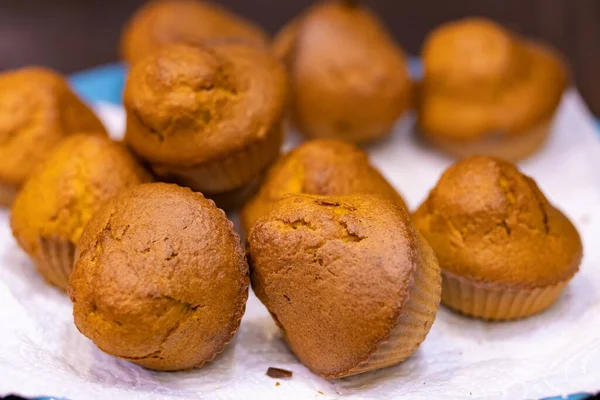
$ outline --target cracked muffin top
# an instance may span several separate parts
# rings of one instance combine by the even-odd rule
[[[446,137],[455,140],[467,140],[476,139],[486,134],[516,134],[524,132],[552,117],[559,104],[568,81],[566,67],[558,54],[549,48],[517,36],[494,22],[481,18],[468,18],[445,24],[433,31],[426,39],[423,50],[424,76],[420,97],[419,123],[424,133]]]
[[[167,46],[134,66],[131,70],[127,80],[124,95],[124,104],[127,114],[127,126],[125,140],[141,157],[153,163],[188,166],[220,159],[229,154],[246,150],[251,145],[267,140],[269,131],[280,125],[285,109],[286,81],[284,70],[277,59],[264,49],[239,42],[222,41],[209,45],[195,47],[180,45]]]
[[[356,146],[340,140],[330,139],[318,139],[304,143],[280,158],[274,166],[268,171],[260,190],[258,194],[248,202],[242,211],[242,222],[247,232],[261,215],[265,215],[273,204],[288,194],[345,195],[360,193],[378,194],[392,198],[402,206],[406,206],[401,196],[386,180],[377,169],[370,165],[368,155]]]
[[[90,109],[71,91],[65,79],[56,72],[44,68],[31,67],[0,73],[0,183],[9,185],[20,186],[36,166],[48,156],[53,148],[65,137],[74,133],[88,132],[93,133],[106,133],[103,125]]]
[[[176,185],[153,183],[144,184],[122,192],[107,202],[94,216],[85,228],[78,246],[78,257],[71,278],[70,296],[74,304],[74,318],[78,329],[105,352],[152,369],[171,370],[198,368],[221,352],[237,329],[245,309],[249,281],[247,265],[239,237],[221,209],[200,194]]]
[[[431,245],[439,260],[442,270],[477,281],[521,285],[525,287],[537,287],[550,285],[571,278],[577,271],[582,255],[582,244],[577,231],[567,217],[549,203],[532,178],[522,174],[513,164],[492,157],[475,156],[457,163],[447,170],[413,217],[416,226]]]
[[[260,27],[244,19],[213,3],[195,0],[156,0],[147,3],[139,9],[125,27],[121,40],[121,50],[123,58],[128,62],[133,64],[166,45],[177,43],[196,45],[201,44],[205,41],[217,38],[226,38],[243,40],[262,45],[268,42],[268,36]]]
[[[258,297],[267,307],[285,334],[290,345],[300,360],[315,372],[326,377],[342,376],[365,359],[396,324],[401,307],[407,301],[417,266],[423,260],[422,245],[405,209],[385,197],[361,194],[345,196],[290,195],[276,203],[268,214],[258,220],[248,237],[248,251],[253,289]],[[428,262],[435,262],[433,255]]]

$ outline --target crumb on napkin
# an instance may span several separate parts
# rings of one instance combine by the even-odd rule
[[[269,367],[266,373],[266,375],[272,378],[291,378],[293,373],[292,372],[292,371],[287,370],[273,367]]]

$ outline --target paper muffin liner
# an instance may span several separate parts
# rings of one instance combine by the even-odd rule
[[[563,280],[554,285],[530,289],[480,283],[442,270],[442,300],[443,304],[454,310],[470,316],[490,320],[513,320],[533,315],[542,312],[555,302],[568,282]]]
[[[422,262],[417,269],[413,277],[413,283],[409,293],[408,301],[403,305],[395,326],[384,341],[380,342],[378,346],[367,359],[346,373],[337,377],[353,375],[387,367],[402,362],[412,355],[424,340],[429,332],[439,308],[441,295],[441,281],[440,268],[430,247],[420,239],[422,244],[422,251],[427,252],[426,258],[434,262]]]
[[[0,206],[7,207],[11,207],[17,194],[18,190],[15,186],[12,185],[0,184]]]
[[[553,118],[551,117],[542,121],[531,128],[518,134],[492,133],[485,134],[480,138],[470,141],[460,141],[447,139],[436,135],[428,134],[424,134],[425,138],[433,145],[441,149],[445,152],[455,157],[460,159],[475,155],[484,155],[496,157],[510,161],[517,161],[526,157],[533,153],[543,145],[549,135],[552,125]]]
[[[39,237],[37,254],[35,258],[36,265],[39,271],[49,283],[63,290],[67,290],[71,273],[73,268],[75,249],[75,245],[70,241],[57,236],[51,236],[49,237]]]
[[[252,181],[278,158],[283,139],[283,123],[278,123],[269,133],[265,139],[248,146],[241,150],[214,161],[209,162],[189,167],[183,167],[159,164],[152,166],[156,175],[164,179],[190,188],[195,191],[206,193],[215,194],[232,191],[243,187]]]

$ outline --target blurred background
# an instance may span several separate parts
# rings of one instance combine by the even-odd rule
[[[463,17],[477,15],[491,17],[514,31],[549,43],[561,51],[569,60],[577,87],[594,113],[600,116],[600,79],[596,74],[600,64],[600,0],[364,0],[366,4],[379,14],[407,52],[418,56],[425,35],[442,22]],[[45,65],[67,74],[118,60],[118,42],[121,29],[125,21],[145,0],[0,0],[0,71],[30,64]],[[269,32],[273,33],[309,5],[312,0],[214,0],[222,5],[263,25]]]

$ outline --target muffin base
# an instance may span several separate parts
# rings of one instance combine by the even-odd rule
[[[281,146],[283,142],[283,128],[280,122],[264,139],[237,152],[220,159],[192,166],[186,167],[163,164],[153,164],[152,168],[157,177],[161,180],[174,183],[191,188],[192,190],[213,195],[236,190],[242,188],[251,182],[275,161],[279,155]]]
[[[338,378],[362,373],[391,366],[404,361],[413,354],[424,340],[429,332],[439,308],[442,288],[440,269],[432,249],[419,234],[419,243],[423,256],[415,273],[407,302],[402,307],[395,326],[391,330],[387,338],[380,343],[367,359],[348,371],[328,378]]]
[[[551,129],[552,123],[552,119],[548,119],[543,121],[526,131],[516,134],[511,135],[499,134],[488,134],[479,139],[471,141],[457,141],[429,134],[422,135],[434,146],[456,158],[460,159],[475,155],[484,155],[496,157],[513,162],[520,160],[529,156],[539,149],[545,142]]]
[[[10,185],[0,184],[0,206],[5,207],[11,207],[17,194],[18,190],[15,186]]]
[[[70,277],[73,267],[75,255],[75,245],[71,242],[57,236],[49,237],[38,237],[38,251],[35,259],[36,267],[45,279],[51,284],[61,289],[66,291],[68,287]]]
[[[442,271],[442,303],[449,308],[469,316],[489,320],[510,320],[519,319],[539,313],[545,310],[555,302],[568,282],[568,280],[559,282],[553,285],[531,289],[507,286],[503,286],[496,284],[477,282],[471,280],[446,271]]]

